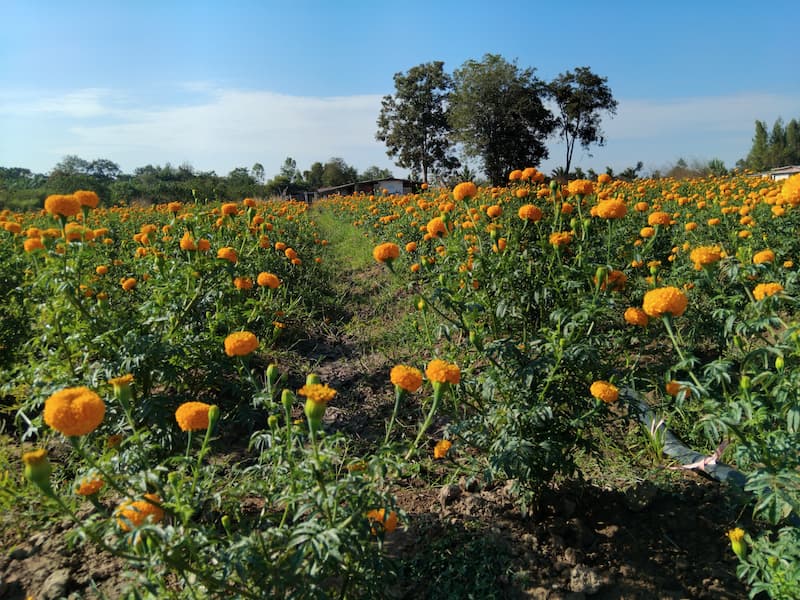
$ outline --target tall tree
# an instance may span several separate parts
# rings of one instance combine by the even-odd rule
[[[388,169],[379,167],[374,165],[367,168],[366,170],[359,174],[359,179],[363,181],[377,180],[380,179],[392,178],[393,176],[392,172]]]
[[[769,137],[769,149],[768,153],[769,159],[769,163],[768,168],[783,166],[785,157],[786,145],[786,141],[785,132],[783,124],[783,120],[779,117],[775,122]]]
[[[322,178],[322,184],[326,187],[332,187],[355,182],[357,179],[357,169],[349,165],[341,158],[337,157],[333,157],[326,162],[323,169]]]
[[[800,164],[800,124],[796,119],[792,119],[787,125],[785,130],[786,152],[786,157],[784,163],[788,165],[796,165]]]
[[[591,71],[589,67],[578,67],[573,71],[566,71],[555,78],[548,86],[548,93],[557,106],[556,121],[556,131],[566,146],[565,172],[569,173],[576,143],[580,143],[581,147],[588,150],[589,146],[593,144],[604,145],[604,138],[600,127],[602,112],[616,114],[617,102],[607,84],[607,78],[602,78]]]
[[[452,88],[452,78],[444,72],[442,61],[437,61],[414,66],[406,73],[394,74],[395,94],[384,96],[377,124],[379,128],[375,138],[386,143],[388,156],[395,158],[398,166],[410,169],[414,179],[421,174],[423,182],[427,183],[429,171],[447,171],[458,167],[458,161],[452,153],[451,129],[447,117],[447,101]]]
[[[768,168],[769,152],[768,136],[766,123],[756,119],[755,126],[755,131],[750,152],[747,157],[745,163],[748,168],[758,171]]]
[[[462,143],[465,155],[480,158],[485,173],[494,185],[504,183],[510,170],[538,165],[549,154],[544,142],[553,130],[555,123],[552,115],[542,102],[546,90],[545,85],[534,76],[534,68],[522,69],[498,55],[486,54],[481,61],[469,60],[453,73],[454,89],[450,98],[450,120],[457,140]]]

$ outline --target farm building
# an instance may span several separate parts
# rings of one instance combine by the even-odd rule
[[[381,193],[385,190],[390,194],[407,194],[412,192],[415,186],[414,182],[408,179],[390,178],[380,179],[357,182],[331,187],[320,188],[314,194],[314,199],[323,198],[332,195],[350,195],[358,193],[370,194]]]
[[[768,177],[774,181],[786,179],[792,176],[800,173],[800,165],[791,165],[771,169],[769,171],[762,173],[762,177]]]

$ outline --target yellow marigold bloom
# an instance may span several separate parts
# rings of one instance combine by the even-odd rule
[[[688,305],[688,298],[682,291],[675,287],[671,286],[657,288],[649,291],[645,294],[643,302],[643,309],[646,314],[651,317],[659,317],[666,314],[670,314],[674,316],[681,316],[685,311]]]
[[[637,307],[629,307],[624,314],[625,321],[629,324],[643,327],[647,326],[649,319],[646,313],[641,309]]]
[[[718,262],[721,258],[721,249],[717,246],[699,246],[691,251],[690,255],[690,259],[694,264],[694,268],[699,271],[705,266]]]
[[[104,402],[97,394],[86,387],[65,388],[53,394],[45,401],[44,414],[44,420],[47,425],[67,436],[76,436],[88,434],[96,429],[103,420],[106,408]]]
[[[109,269],[107,265],[100,265],[95,268],[96,275],[106,275],[109,271]]]
[[[788,178],[784,183],[781,190],[780,195],[784,200],[795,206],[800,203],[800,174],[796,174]]]
[[[441,440],[434,446],[434,459],[440,459],[445,458],[453,444],[448,440]]]
[[[99,203],[99,198],[97,194],[93,191],[81,190],[76,191],[72,194],[79,202],[82,207],[87,207],[93,209],[97,207]]]
[[[603,184],[609,183],[612,179],[610,175],[606,173],[603,173],[598,175],[597,179],[598,183]]]
[[[766,249],[756,253],[752,258],[753,264],[759,264],[770,263],[774,262],[776,257],[774,252],[770,249]]]
[[[624,217],[627,213],[627,206],[624,201],[617,199],[609,199],[599,202],[596,206],[596,215],[601,218],[606,219],[619,219]]]
[[[580,180],[569,181],[567,188],[569,196],[578,195],[586,196],[594,193],[594,183],[589,180],[578,179]]]
[[[554,246],[558,247],[563,246],[569,244],[572,240],[572,234],[569,232],[553,232],[549,237],[549,243]]]
[[[23,248],[25,252],[32,252],[38,250],[43,250],[46,248],[40,238],[27,238],[23,243]]]
[[[24,477],[47,492],[52,492],[50,485],[49,479],[52,472],[52,465],[49,460],[47,451],[44,449],[39,449],[23,453],[22,458],[24,466]]]
[[[606,381],[595,381],[590,387],[590,392],[593,397],[609,404],[617,401],[619,396],[619,391],[616,386]]]
[[[233,282],[236,289],[241,290],[248,290],[252,289],[253,285],[253,280],[249,277],[235,277]]]
[[[439,217],[435,217],[430,220],[426,226],[426,229],[429,235],[433,237],[444,237],[447,233],[447,229],[445,224],[443,220]]]
[[[464,182],[456,185],[453,190],[453,195],[454,199],[458,201],[473,197],[477,195],[477,188],[475,184],[471,182]]]
[[[458,366],[440,359],[433,359],[428,365],[425,372],[428,379],[432,382],[443,383],[447,382],[456,385],[460,382],[460,370]]]
[[[672,219],[671,215],[665,212],[658,211],[651,213],[648,217],[648,225],[653,226],[659,225],[666,226],[670,225]]]
[[[395,365],[390,372],[390,381],[396,386],[408,392],[414,393],[422,384],[423,380],[421,371],[415,368],[402,365]]]
[[[385,509],[372,509],[367,514],[367,519],[372,523],[380,525],[385,533],[392,533],[396,528],[398,524],[398,517],[396,512],[390,511],[387,516]],[[374,526],[370,529],[373,535],[378,535],[378,532]]]
[[[97,476],[89,476],[81,479],[75,486],[74,493],[81,496],[91,496],[97,494],[105,484],[104,480]]]
[[[221,213],[224,215],[236,215],[238,211],[237,205],[234,203],[224,203],[221,207]]]
[[[636,203],[634,207],[637,212],[645,212],[650,209],[649,208],[649,204],[646,202],[641,201]]]
[[[217,258],[226,260],[234,264],[238,262],[238,256],[234,248],[228,247],[223,247],[217,250]]]
[[[121,287],[126,291],[132,291],[136,286],[138,282],[136,278],[125,278],[121,283]]]
[[[744,539],[745,533],[742,529],[737,527],[729,531],[727,534],[731,543],[732,549],[739,559],[745,559],[747,552],[747,547]]]
[[[487,208],[486,213],[488,217],[492,218],[496,218],[502,216],[502,208],[498,205],[492,205]]]
[[[179,243],[181,250],[188,251],[193,251],[197,250],[197,246],[192,237],[191,233],[187,230],[183,235]]]
[[[257,284],[262,287],[267,287],[271,289],[277,289],[280,285],[280,279],[275,275],[271,273],[267,272],[260,272],[257,278]]]
[[[182,431],[192,431],[209,429],[209,410],[212,406],[204,402],[193,401],[182,403],[175,412],[176,421]]]
[[[529,220],[527,221],[537,222],[541,220],[543,215],[541,209],[536,206],[532,204],[527,204],[520,207],[518,211],[518,217],[523,220]]]
[[[115,513],[118,526],[124,531],[129,531],[133,528],[137,528],[145,523],[155,524],[161,521],[164,516],[164,511],[160,506],[161,500],[159,496],[155,494],[145,494],[143,500],[132,501],[128,500],[118,506]]]
[[[716,226],[720,224],[721,220],[715,217],[708,220],[707,223],[710,226]]]
[[[512,170],[509,175],[509,181],[517,181],[522,179],[522,174],[523,176],[522,170]]]
[[[373,250],[373,256],[376,261],[381,263],[390,262],[398,258],[400,253],[400,250],[398,245],[391,242],[376,245]]]
[[[45,210],[50,214],[56,216],[67,217],[77,215],[81,209],[80,201],[72,195],[63,195],[57,194],[48,196],[44,205]]]
[[[225,353],[229,356],[245,356],[251,353],[259,346],[259,342],[256,336],[252,333],[248,331],[241,331],[230,334],[225,338],[224,343]]]
[[[772,296],[783,291],[783,286],[778,283],[761,283],[756,286],[753,291],[753,295],[756,300],[760,301],[769,296]]]
[[[314,383],[310,384],[306,384],[299,389],[297,393],[300,395],[317,404],[326,404],[336,396],[337,391],[325,384]]]

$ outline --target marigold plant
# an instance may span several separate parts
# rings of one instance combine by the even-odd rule
[[[184,403],[179,406],[175,413],[176,420],[181,430],[185,432],[208,429],[209,423],[209,411],[212,406],[204,402],[194,401],[190,401]]]
[[[673,286],[658,288],[649,291],[645,294],[643,302],[643,309],[646,314],[651,317],[660,317],[667,314],[674,316],[681,316],[685,311],[688,305],[688,299],[685,293]]]
[[[106,408],[104,401],[94,392],[88,388],[83,386],[79,387],[67,388],[54,393],[45,402],[44,413],[43,417],[46,424],[67,436],[79,436],[88,434],[95,430],[104,419]]]
[[[244,356],[248,355],[257,349],[259,345],[259,340],[252,332],[246,331],[241,331],[230,334],[225,338],[224,343],[225,353],[229,356]]]

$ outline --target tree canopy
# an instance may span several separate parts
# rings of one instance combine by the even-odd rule
[[[452,87],[452,78],[444,72],[443,62],[437,61],[414,66],[406,73],[394,74],[395,94],[384,96],[377,124],[379,128],[375,138],[386,143],[388,156],[395,157],[397,166],[410,168],[413,179],[422,176],[422,181],[427,183],[429,172],[447,172],[458,167],[459,162],[452,152],[451,130],[447,114],[447,103]]]
[[[481,61],[469,60],[453,73],[454,90],[451,96],[450,119],[457,140],[462,143],[465,154],[480,159],[485,172],[493,184],[504,183],[510,170],[539,165],[541,160],[548,157],[545,141],[555,127],[555,120],[543,102],[547,90],[545,84],[535,77],[533,68],[523,69],[498,55],[486,54]]]
[[[792,119],[785,127],[782,118],[778,118],[774,123],[772,129],[768,131],[767,123],[759,120],[755,121],[755,130],[751,148],[746,158],[740,161],[737,166],[758,171],[762,171],[783,166],[800,164],[800,122],[796,119]]]

